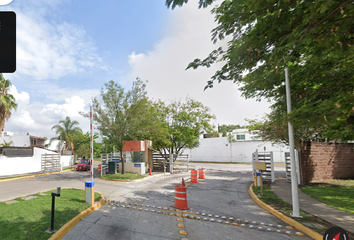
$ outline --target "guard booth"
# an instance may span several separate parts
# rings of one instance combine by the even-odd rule
[[[152,156],[152,142],[148,140],[143,141],[139,140],[135,141],[125,141],[123,147],[123,153],[125,156],[125,172],[144,174],[148,172],[150,167],[153,171]],[[119,163],[119,171],[121,174],[122,170],[122,163]]]

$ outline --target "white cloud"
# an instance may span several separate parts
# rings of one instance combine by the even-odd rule
[[[28,93],[23,91],[19,92],[21,93],[18,92],[16,87],[13,84],[10,88],[9,93],[13,95],[16,100],[17,104],[22,105],[27,105],[29,103],[30,97]]]
[[[16,12],[17,50],[17,66],[12,78],[20,79],[25,76],[29,76],[34,79],[44,81],[50,79],[58,79],[64,76],[71,75],[94,69],[109,71],[110,69],[104,62],[102,58],[97,52],[94,41],[81,26],[63,21],[56,21],[56,16],[61,10],[61,5],[68,1],[66,0],[53,0],[49,1],[33,0],[18,0],[6,6],[0,6],[0,10],[10,10]]]
[[[21,11],[17,11],[17,69],[16,74],[25,75],[30,76],[36,80],[57,79],[64,76],[83,72],[88,68],[97,68],[103,70],[109,69],[104,64],[102,59],[96,52],[92,38],[88,37],[84,29],[78,26],[66,23],[56,23],[48,22],[41,18],[37,19]]]
[[[12,0],[0,0],[0,5],[6,5],[12,2]]]
[[[6,122],[5,127],[6,130],[19,134],[26,134],[27,132],[33,135],[44,137],[53,137],[56,133],[50,129],[61,120],[64,120],[67,115],[73,120],[77,120],[80,124],[80,126],[84,132],[89,131],[89,120],[81,116],[78,112],[83,112],[88,111],[84,99],[77,95],[66,98],[64,104],[45,104],[38,102],[31,103],[29,95],[27,92],[18,92],[15,86],[12,86],[11,91],[15,98],[18,105],[17,111],[13,111],[10,119]],[[79,91],[78,95],[82,95]]]
[[[61,81],[52,81],[65,77],[71,77],[76,74],[93,70],[106,71],[110,70],[98,53],[94,41],[81,26],[62,21],[56,21],[56,17],[61,10],[61,5],[68,0],[53,0],[49,1],[35,0],[17,0],[7,6],[1,7],[0,10],[10,10],[16,12],[17,22],[17,71],[12,74],[4,74],[5,78],[9,79],[18,87],[12,86],[11,92],[14,96],[18,105],[17,111],[13,111],[12,116],[5,125],[6,130],[21,134],[29,133],[34,135],[50,137],[54,136],[54,131],[51,131],[51,127],[67,116],[80,122],[80,127],[85,131],[89,130],[89,120],[79,115],[79,111],[87,111],[87,106],[91,101],[91,97],[99,94],[99,89],[75,89],[70,86],[62,86]]]
[[[204,58],[219,45],[212,45],[210,31],[215,27],[214,18],[210,13],[210,9],[198,9],[196,5],[191,2],[179,9],[175,9],[168,24],[170,27],[166,32],[166,36],[157,43],[152,51],[141,53],[137,53],[133,52],[129,57],[128,61],[132,69],[131,76],[138,76],[144,80],[148,80],[147,88],[148,94],[151,98],[166,100],[183,98],[187,95],[201,102],[212,109],[217,118],[217,122],[229,124],[244,124],[244,118],[258,118],[262,116],[264,112],[269,112],[269,104],[266,102],[257,102],[254,100],[245,100],[237,89],[237,86],[231,82],[223,82],[220,84],[215,83],[214,88],[202,91],[211,77],[222,65],[221,63],[216,64],[209,68],[200,68],[196,70],[185,70],[189,63],[196,58]],[[225,41],[219,44],[226,45]]]

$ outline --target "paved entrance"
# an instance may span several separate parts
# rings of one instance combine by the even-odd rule
[[[192,184],[187,189],[187,195],[189,210],[183,212],[174,210],[174,187],[181,182],[176,176],[161,178],[152,178],[141,183],[126,193],[115,197],[108,197],[107,204],[84,219],[65,235],[63,239],[142,239],[235,239],[311,239],[306,237],[301,237],[296,235],[297,230],[292,229],[284,223],[261,208],[249,197],[247,190],[249,185],[252,180],[252,176],[245,174],[240,174],[231,172],[207,171],[205,180],[200,180],[198,184]]]

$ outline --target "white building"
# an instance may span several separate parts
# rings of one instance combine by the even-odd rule
[[[256,132],[249,132],[249,130],[247,129],[236,129],[231,132],[231,133],[234,139],[234,140],[239,141],[243,141],[260,140],[261,142],[261,139],[257,137]]]
[[[257,149],[259,153],[260,152],[273,152],[273,156],[274,162],[285,162],[284,153],[289,151],[288,145],[280,144],[274,144],[269,141],[263,141],[256,137],[256,134],[248,132],[248,129],[238,129],[230,133],[234,136],[235,142],[230,142],[228,137],[204,138],[199,139],[200,143],[199,147],[194,149],[185,149],[184,154],[189,154],[189,161],[212,162],[222,162],[245,163],[250,163],[252,160],[252,155]]]
[[[11,132],[5,131],[2,134],[1,138],[0,136],[0,144],[11,143],[11,146],[18,147],[37,147],[44,148],[45,144],[45,138],[38,137],[31,135],[15,135]]]
[[[38,137],[31,135],[14,135],[12,132],[4,131],[1,136],[0,139],[0,144],[11,143],[11,145],[9,146],[16,147],[34,147],[45,148],[53,151],[60,152],[59,150],[64,148],[66,143],[65,141],[55,140],[51,141],[45,138]]]

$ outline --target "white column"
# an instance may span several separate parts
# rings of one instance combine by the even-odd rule
[[[298,187],[296,170],[294,146],[294,138],[293,127],[292,123],[288,120],[289,144],[290,149],[291,171],[291,185],[292,193],[293,217],[300,217],[299,208]],[[291,104],[290,85],[288,75],[288,69],[286,66],[285,71],[285,80],[286,90],[287,110],[288,115],[291,111]]]

